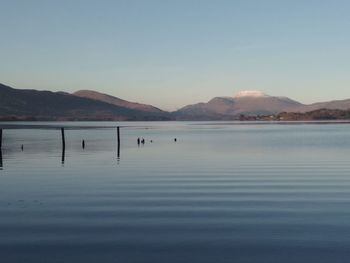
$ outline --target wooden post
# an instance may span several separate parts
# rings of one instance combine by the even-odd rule
[[[2,147],[2,135],[3,131],[4,130],[0,129],[0,150]]]
[[[65,160],[65,149],[63,146],[62,151],[61,160],[62,166],[64,164]]]
[[[64,164],[65,160],[65,136],[64,129],[62,126],[61,130],[62,142],[62,152],[61,159],[61,163]]]
[[[118,125],[117,130],[117,142],[119,146],[120,144],[120,128]]]
[[[120,146],[118,143],[117,152],[117,157],[119,160],[120,156]]]
[[[65,149],[65,137],[64,128],[61,128],[62,142],[62,149]]]
[[[2,150],[0,147],[0,170],[2,170],[3,166],[3,161],[2,154]]]
[[[120,128],[118,125],[117,130],[117,157],[119,160],[120,156]]]

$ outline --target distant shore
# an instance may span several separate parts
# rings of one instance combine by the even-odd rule
[[[0,116],[0,122],[41,122],[39,121],[58,122],[75,121],[79,122],[88,121],[100,122],[113,121],[117,122],[124,121],[140,121],[144,122],[151,121],[229,121],[252,122],[264,122],[268,121],[279,122],[301,122],[319,121],[326,122],[335,121],[350,122],[350,109],[346,110],[330,109],[321,109],[303,113],[301,112],[284,112],[276,114],[263,114],[257,115],[246,113],[248,114],[241,114],[238,116],[230,116],[226,115],[222,116],[214,116],[211,118],[202,118],[196,115],[182,116],[182,118],[124,118],[110,117],[106,118],[92,117],[91,118],[87,117],[81,118],[82,117],[64,116],[59,117],[25,116]]]

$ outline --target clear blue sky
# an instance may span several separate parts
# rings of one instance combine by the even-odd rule
[[[81,89],[92,89],[114,95],[125,99],[153,104],[164,109],[174,109],[190,103],[206,101],[215,96],[231,96],[240,90],[256,89],[272,95],[284,95],[306,103],[334,99],[350,98],[350,1],[294,0],[258,0],[254,1],[216,0],[158,0],[92,1],[0,0],[0,82],[14,87],[52,90],[75,91]]]

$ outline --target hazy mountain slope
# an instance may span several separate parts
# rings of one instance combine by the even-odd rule
[[[304,105],[306,106],[300,108],[299,110],[300,112],[304,112],[316,110],[321,109],[331,109],[346,110],[350,109],[350,99],[345,99],[347,100],[337,100],[326,102],[321,102],[308,105]]]
[[[73,95],[80,97],[92,99],[123,107],[131,109],[149,112],[153,112],[160,113],[163,111],[158,108],[154,107],[150,105],[143,104],[134,102],[130,102],[110,95],[90,90],[80,90],[72,94]]]
[[[186,106],[175,112],[169,113],[152,106],[123,100],[119,98],[93,91],[80,91],[73,94],[62,92],[58,92],[15,89],[0,83],[0,120],[13,119],[58,120],[175,120],[230,120],[237,119],[241,114],[248,115],[268,115],[277,114],[283,112],[289,112],[302,113],[322,109],[346,110],[350,109],[350,99],[317,103],[305,105],[285,97],[280,97],[270,96],[257,91],[244,91],[239,93],[233,97],[217,97],[212,99],[206,103],[199,103]]]
[[[291,111],[303,106],[303,104],[285,97],[277,97],[269,96],[260,92],[254,91],[245,91],[240,93],[233,97],[216,97],[206,103],[200,103],[186,106],[177,111],[176,114],[183,117],[187,116],[190,117],[197,116],[202,114],[207,115],[211,115],[215,114],[227,116],[236,116],[240,114],[275,114],[284,111]]]
[[[186,106],[174,113],[174,116],[178,119],[186,120],[207,119],[228,119],[241,114],[248,115],[262,115],[277,114],[283,112],[299,112],[301,113],[313,111],[321,109],[344,110],[350,109],[350,99],[316,103],[308,105],[303,104],[285,97],[270,96],[258,91],[242,91],[233,97],[217,97],[212,99],[206,103],[199,103]]]
[[[166,118],[168,117],[166,115],[141,111],[113,105],[107,103],[86,98],[83,98],[59,92],[14,89],[6,85],[0,84],[0,117],[12,116],[19,117],[31,117],[40,120],[156,120]]]
[[[303,106],[302,104],[298,102],[284,97],[280,97],[266,96],[264,97],[240,97],[234,98],[235,106],[231,113],[232,114],[239,114],[243,113],[254,114],[271,114],[278,113],[282,111],[292,111],[297,108]]]

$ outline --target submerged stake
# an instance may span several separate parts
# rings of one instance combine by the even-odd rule
[[[0,129],[0,150],[2,147],[2,129]]]
[[[118,125],[117,130],[117,157],[119,160],[120,156],[120,128]]]
[[[119,146],[120,144],[120,128],[118,125],[117,130],[117,142]]]
[[[61,128],[62,143],[62,148],[65,149],[65,137],[64,128]]]

